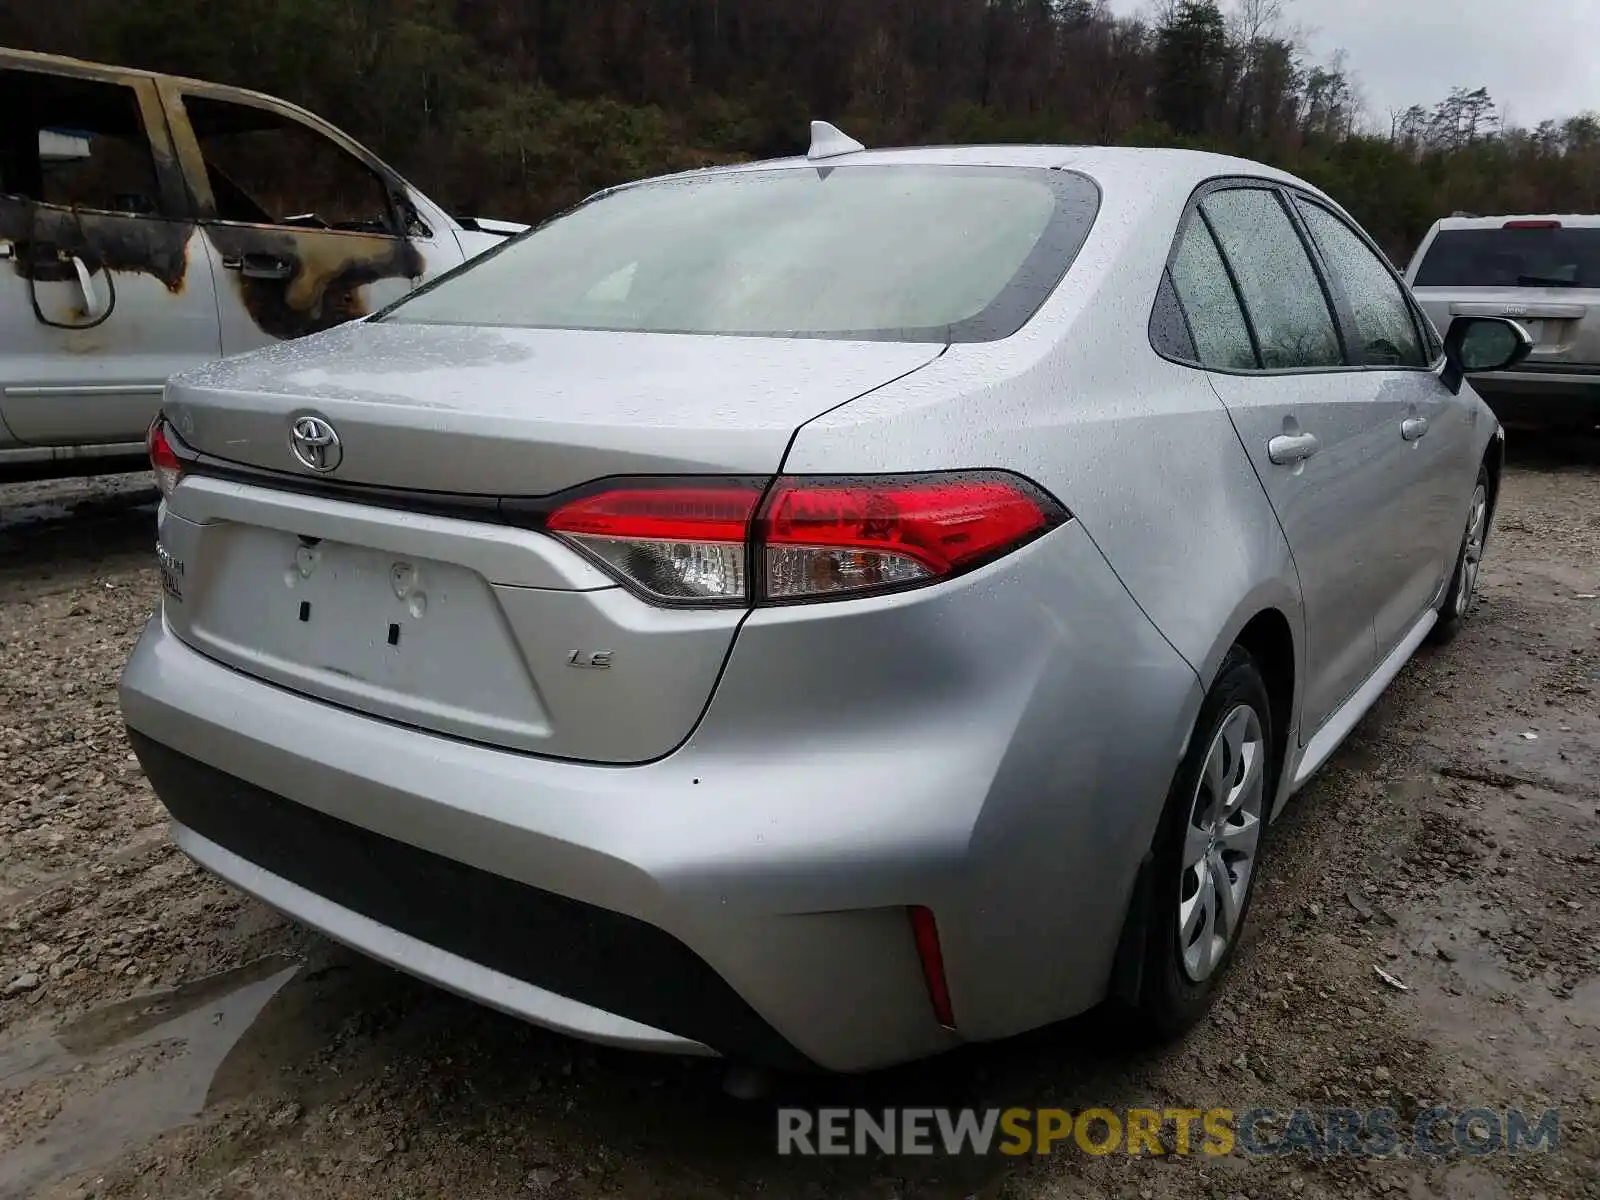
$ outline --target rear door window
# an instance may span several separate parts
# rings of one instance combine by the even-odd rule
[[[1344,293],[1354,322],[1357,345],[1352,347],[1357,364],[1376,367],[1426,367],[1427,361],[1412,310],[1396,277],[1365,241],[1335,215],[1319,205],[1297,198],[1296,203],[1330,271]]]
[[[1257,339],[1262,366],[1272,371],[1340,366],[1345,361],[1333,313],[1304,243],[1274,191],[1258,188],[1231,188],[1206,195],[1200,205],[1236,280]]]
[[[1171,266],[1171,276],[1191,332],[1200,365],[1211,369],[1254,370],[1259,366],[1254,343],[1241,306],[1214,239],[1197,212],[1189,217]]]
[[[1440,230],[1419,265],[1414,282],[1415,287],[1553,287],[1600,288],[1600,228],[1565,228],[1555,224],[1530,223],[1525,227]]]
[[[158,179],[137,93],[127,85],[14,69],[0,71],[0,145],[0,192],[58,207],[143,216],[160,214],[162,206]]]

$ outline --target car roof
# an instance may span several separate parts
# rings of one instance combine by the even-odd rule
[[[57,55],[0,46],[0,67],[13,67],[128,82],[135,80],[163,81],[178,85],[187,90],[202,89],[214,95],[231,95],[265,101],[276,107],[292,110],[310,117],[319,124],[327,125],[325,120],[282,98],[250,89],[201,79]]]
[[[60,55],[0,46],[0,63],[17,66],[28,66],[44,69],[63,69],[112,75],[130,79],[166,79],[189,83],[205,83],[205,81],[142,69]],[[207,86],[221,86],[207,83]]]
[[[1137,176],[1141,183],[1190,190],[1211,178],[1245,176],[1289,184],[1326,198],[1320,189],[1289,173],[1252,160],[1208,152],[1169,148],[1013,144],[928,146],[868,149],[817,160],[799,156],[716,166],[659,178],[675,178],[799,167],[825,168],[847,166],[913,165],[1026,167],[1077,170],[1103,183],[1115,180],[1119,176]]]
[[[1528,214],[1511,214],[1471,217],[1443,217],[1434,223],[1437,230],[1461,230],[1500,229],[1510,222],[1532,221],[1545,222],[1558,222],[1564,227],[1591,228],[1600,227],[1600,214],[1587,214],[1532,213]]]

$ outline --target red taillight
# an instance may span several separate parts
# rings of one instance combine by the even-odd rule
[[[748,534],[750,519],[761,496],[761,485],[734,483],[719,485],[607,489],[565,504],[550,516],[546,525],[551,531],[583,536],[642,538],[692,541],[743,542]]]
[[[747,601],[747,544],[751,520],[764,488],[762,482],[730,480],[686,485],[668,481],[657,484],[616,486],[571,500],[547,516],[544,528],[572,539],[617,574],[654,599],[680,603],[719,603]]]
[[[573,540],[624,580],[653,598],[677,603],[796,602],[899,589],[949,577],[1005,554],[1065,520],[1069,514],[1026,480],[1000,471],[839,479],[783,477],[768,490],[756,480],[697,481],[647,480],[619,483],[560,504],[544,521],[544,528]]]
[[[174,449],[164,416],[158,416],[150,427],[147,436],[147,450],[157,485],[163,497],[170,497],[182,476],[184,468],[183,463]]]
[[[1014,547],[1051,526],[1051,515],[1041,498],[1017,482],[988,475],[949,478],[895,479],[836,482],[780,478],[763,510],[760,526],[764,545],[765,599],[787,600],[911,584],[949,575]]]
[[[909,912],[915,943],[932,1007],[938,1023],[948,1029],[955,1029],[955,1024],[937,927],[931,910],[921,906],[911,906]]]
[[[1563,227],[1560,221],[1544,219],[1508,220],[1503,225],[1503,229],[1520,230],[1534,230],[1559,229]]]

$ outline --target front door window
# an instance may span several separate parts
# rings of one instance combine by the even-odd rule
[[[320,132],[274,110],[190,95],[183,101],[204,162],[219,221],[372,234],[392,234],[395,228],[388,190],[379,174]]]

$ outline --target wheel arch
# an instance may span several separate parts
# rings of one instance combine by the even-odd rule
[[[1257,588],[1237,606],[1197,672],[1209,692],[1231,647],[1238,645],[1249,651],[1261,669],[1272,703],[1273,740],[1280,772],[1286,767],[1297,744],[1305,665],[1304,614],[1297,586],[1279,578]]]
[[[1254,614],[1233,641],[1249,653],[1262,675],[1269,696],[1274,761],[1279,773],[1274,786],[1281,784],[1282,773],[1288,762],[1291,731],[1295,726],[1298,675],[1296,639],[1288,618],[1278,608],[1268,608]]]
[[[1277,603],[1246,604],[1207,660],[1202,680],[1208,694],[1229,652],[1236,644],[1248,652],[1262,674],[1271,706],[1272,737],[1277,771],[1271,813],[1274,817],[1283,805],[1285,779],[1298,724],[1297,718],[1302,679],[1303,639],[1297,597],[1287,594]],[[1150,912],[1150,853],[1141,860],[1122,928],[1107,990],[1109,996],[1130,1002],[1138,998],[1143,969],[1142,954]]]
[[[1482,464],[1488,468],[1489,482],[1489,523],[1488,528],[1492,530],[1492,524],[1497,510],[1506,452],[1506,439],[1503,427],[1497,427],[1495,434],[1489,441],[1483,456]]]

